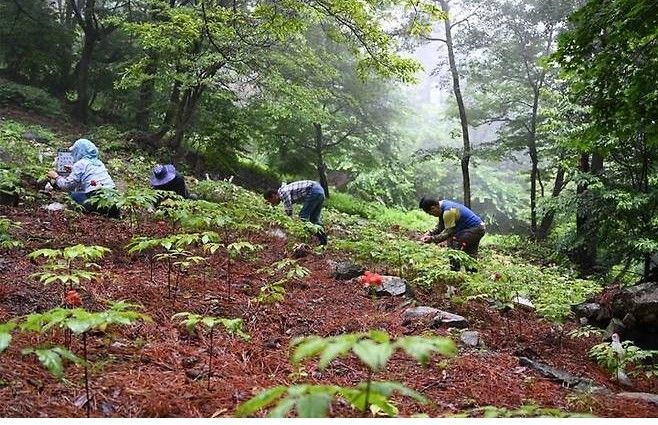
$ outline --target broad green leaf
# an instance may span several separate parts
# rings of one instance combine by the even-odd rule
[[[12,335],[8,332],[0,331],[0,353],[4,351],[9,345],[12,339]]]
[[[319,360],[318,366],[321,370],[325,368],[336,358],[345,355],[352,347],[354,343],[354,339],[342,338],[343,339],[338,339],[329,343],[324,350],[323,350]]]
[[[456,346],[452,340],[448,338],[438,337],[426,338],[428,337],[411,336],[403,337],[396,341],[395,345],[401,347],[406,353],[414,358],[423,365],[426,365],[433,353],[437,353],[447,356],[454,356],[457,352]]]
[[[389,343],[378,344],[370,340],[366,339],[357,342],[352,349],[359,359],[373,371],[378,371],[384,368],[394,351],[392,345]]]
[[[306,394],[299,398],[296,409],[299,417],[308,418],[319,418],[326,417],[332,398],[331,394],[323,393],[313,393],[311,394]]]
[[[287,417],[288,413],[293,409],[296,403],[296,400],[290,397],[287,397],[280,400],[278,404],[273,408],[269,411],[268,417],[273,418],[282,418]]]
[[[249,400],[239,405],[235,413],[236,417],[242,417],[249,416],[261,409],[265,408],[286,392],[287,388],[284,386],[277,386],[263,391],[258,394]]]
[[[319,353],[327,346],[328,342],[326,339],[315,336],[303,338],[293,353],[292,360],[293,363],[298,363],[302,360],[313,356]]]

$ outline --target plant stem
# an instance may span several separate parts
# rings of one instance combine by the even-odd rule
[[[362,415],[365,418],[367,415],[367,411],[369,404],[369,397],[371,384],[372,376],[372,370],[368,368],[368,375],[367,380],[366,393],[364,403],[364,407]]]
[[[212,369],[213,349],[213,347],[214,325],[210,329],[210,338],[209,357],[208,374],[208,378],[207,389],[210,390],[211,388]]]
[[[87,401],[86,402],[86,414],[89,419],[90,415],[90,405],[91,401],[89,387],[88,367],[87,354],[87,332],[83,332],[83,346],[84,366],[84,370],[85,388]]]

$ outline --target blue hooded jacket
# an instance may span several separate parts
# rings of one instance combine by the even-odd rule
[[[72,153],[74,161],[71,172],[67,177],[58,177],[56,181],[58,187],[64,190],[88,193],[103,188],[107,188],[114,189],[115,185],[106,168],[102,162],[98,158],[98,149],[92,142],[86,139],[78,139],[70,149]]]

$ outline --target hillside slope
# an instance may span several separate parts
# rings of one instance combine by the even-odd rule
[[[27,259],[29,253],[42,248],[62,248],[79,244],[104,246],[112,251],[97,261],[96,277],[78,287],[83,309],[100,312],[112,301],[124,300],[141,306],[153,321],[88,333],[84,341],[74,336],[69,347],[79,355],[86,346],[89,362],[92,417],[233,416],[237,406],[268,387],[298,383],[353,385],[366,379],[368,373],[353,356],[336,360],[324,371],[314,361],[291,365],[289,345],[295,337],[311,335],[329,336],[381,328],[395,338],[407,335],[442,335],[459,343],[459,352],[453,359],[436,355],[426,369],[402,354],[395,354],[384,371],[376,373],[375,379],[400,382],[425,395],[430,402],[422,405],[407,397],[392,397],[401,417],[422,413],[433,417],[458,414],[483,415],[483,406],[496,406],[491,415],[555,415],[569,412],[608,416],[658,417],[658,406],[617,396],[622,391],[658,392],[657,380],[636,377],[630,388],[621,386],[587,356],[590,347],[599,342],[596,336],[571,338],[561,333],[576,327],[568,321],[569,306],[597,290],[596,283],[574,279],[568,270],[544,258],[546,264],[530,264],[504,250],[505,238],[488,237],[476,275],[450,271],[448,257],[459,253],[414,242],[408,238],[428,223],[422,215],[382,209],[371,221],[330,209],[324,214],[331,244],[326,251],[318,249],[294,262],[283,263],[299,242],[313,243],[305,226],[264,204],[258,195],[226,182],[201,182],[193,187],[206,201],[168,201],[151,214],[140,203],[120,221],[63,211],[50,212],[40,207],[54,200],[65,202],[63,194],[46,195],[35,192],[35,183],[27,186],[20,206],[0,206],[0,213],[16,225],[5,232],[21,245],[2,248],[0,262],[0,323],[65,305],[62,284],[42,285],[34,275],[43,269],[43,261]],[[67,363],[62,380],[57,380],[41,367],[35,356],[21,354],[23,348],[66,343],[66,333],[56,327],[40,333],[14,332],[9,348],[0,354],[0,415],[10,417],[42,416],[63,417],[85,416],[84,369]],[[6,120],[0,124],[0,154],[6,168],[36,178],[49,162],[37,160],[67,142],[58,129],[30,128],[23,123]],[[212,254],[197,238],[184,249],[205,260],[178,270],[167,266],[167,258],[151,259],[148,252],[129,254],[126,246],[140,236],[147,240],[212,231],[222,245]],[[337,280],[332,274],[331,261],[358,261],[374,272],[400,275],[414,284],[414,297],[378,297],[368,293],[357,280]],[[214,334],[213,376],[208,389],[209,334],[200,330],[188,332],[171,317],[180,311],[242,320],[249,340],[218,330]],[[425,322],[404,322],[404,311],[412,306],[429,306],[464,316],[485,344],[473,347],[460,343],[461,328],[428,328]],[[144,174],[152,162],[147,154],[138,155],[114,142],[116,149],[101,150],[111,171],[129,191],[145,184]],[[592,382],[597,391],[578,391],[545,377],[522,362],[522,357],[538,360]],[[288,270],[307,269],[281,283],[283,299],[268,304],[262,296]],[[533,300],[536,310],[494,308],[520,294]],[[345,401],[333,402],[331,416],[360,416]],[[22,137],[27,130],[48,134],[50,141],[37,145]],[[449,286],[456,286],[456,295],[445,295]],[[567,318],[564,329],[555,322]]]

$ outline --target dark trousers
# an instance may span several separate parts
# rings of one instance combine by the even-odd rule
[[[486,232],[484,226],[479,226],[477,227],[469,228],[456,233],[453,237],[448,240],[448,245],[450,248],[462,250],[474,258],[476,258],[478,254],[479,246],[480,241]],[[451,259],[451,270],[455,271],[459,271],[461,267],[460,262],[456,259]],[[468,269],[469,272],[476,271],[473,269]]]
[[[71,198],[78,204],[82,206],[86,213],[97,213],[106,216],[110,218],[120,218],[120,210],[115,206],[107,208],[98,208],[88,201],[95,195],[94,191],[86,193],[84,192],[74,192],[70,193]]]
[[[312,187],[310,192],[306,197],[302,208],[299,214],[300,218],[305,221],[309,221],[314,224],[318,225],[322,225],[321,213],[325,198],[325,194],[323,189],[318,183]],[[326,233],[322,230],[320,230],[317,235],[321,245],[326,245],[327,241]]]

